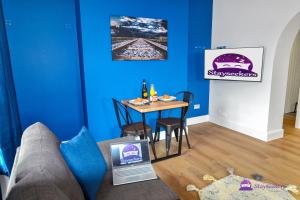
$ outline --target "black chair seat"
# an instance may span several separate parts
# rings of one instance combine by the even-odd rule
[[[178,99],[183,99],[181,100],[189,104],[188,105],[188,106],[181,108],[181,117],[179,118],[171,117],[165,118],[161,118],[161,113],[159,114],[159,118],[157,121],[156,125],[154,141],[159,141],[160,135],[160,128],[162,127],[165,129],[166,133],[166,143],[165,141],[166,147],[166,153],[168,157],[169,153],[171,142],[172,132],[174,131],[175,136],[176,140],[180,142],[178,149],[179,155],[181,152],[181,147],[183,131],[184,131],[188,146],[188,148],[191,148],[190,145],[187,133],[186,126],[186,115],[188,111],[190,105],[192,105],[192,100],[194,99],[194,95],[191,92],[187,91],[177,92],[176,97]],[[180,130],[180,134],[179,136],[179,132]]]
[[[143,113],[143,122],[133,122],[132,118],[129,111],[128,110],[127,106],[125,106],[119,101],[113,98],[114,99],[112,99],[119,127],[121,130],[121,137],[126,136],[139,136],[141,140],[142,139],[146,139],[149,137],[153,154],[155,159],[157,158],[154,144],[153,139],[152,130],[150,126],[146,125],[144,126],[145,121],[145,117]]]
[[[135,122],[137,123],[133,123],[128,125],[123,126],[122,130],[123,130],[124,135],[126,135],[139,136],[144,135],[144,127],[142,122]],[[147,134],[152,133],[152,130],[150,126],[146,125],[146,130]]]
[[[166,118],[158,119],[157,122],[159,125],[167,127],[171,126],[174,127],[179,127],[180,125],[180,118],[176,118],[168,117],[170,118]]]

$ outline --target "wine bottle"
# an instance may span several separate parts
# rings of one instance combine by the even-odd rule
[[[143,80],[142,93],[142,97],[143,99],[147,99],[148,97],[148,93],[146,84],[146,80]]]

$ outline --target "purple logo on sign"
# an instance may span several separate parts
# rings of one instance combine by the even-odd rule
[[[137,146],[133,144],[128,144],[130,145],[126,145],[123,149],[122,151],[122,155],[123,159],[122,157],[123,162],[127,163],[131,163],[138,162],[142,160],[142,158],[140,150]]]
[[[228,53],[230,54],[225,54],[221,55],[214,59],[213,63],[212,64],[213,66],[213,70],[208,70],[208,75],[211,75],[223,77],[227,76],[244,77],[257,77],[257,73],[253,72],[253,64],[251,60],[245,56],[240,54]]]
[[[250,191],[254,189],[252,188],[250,180],[244,179],[240,184],[240,189],[238,190],[243,191]]]

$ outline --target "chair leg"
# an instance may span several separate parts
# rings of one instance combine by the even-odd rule
[[[158,126],[157,137],[157,141],[160,141],[160,126]]]
[[[157,123],[155,130],[154,142],[155,142],[159,141],[160,133],[160,127]]]
[[[166,146],[166,153],[167,157],[169,154],[171,142],[171,139],[172,135],[171,137],[172,131],[172,130],[167,128],[166,131],[166,142],[165,140]]]
[[[185,126],[184,129],[184,130],[187,143],[189,149],[191,149],[191,147],[189,141],[187,131]]]
[[[174,133],[176,140],[177,143],[178,141],[178,136],[179,128],[175,128],[177,129],[174,129]]]
[[[177,143],[178,141],[179,128],[175,128],[177,129],[174,129],[174,133],[176,140]]]
[[[183,128],[184,130],[183,125],[181,125],[180,130],[179,140],[178,151],[178,155],[181,155],[182,144],[182,140],[183,130]]]
[[[158,133],[157,141],[160,141],[160,130]]]
[[[155,145],[152,133],[152,131],[148,133],[147,136],[149,137],[151,146],[152,152],[154,156],[155,161],[157,158],[156,152]],[[147,140],[147,137],[146,138]]]

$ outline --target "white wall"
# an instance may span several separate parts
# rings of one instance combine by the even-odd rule
[[[296,128],[300,129],[300,108],[299,103],[297,109],[297,114],[296,118],[295,127]],[[300,102],[300,90],[299,88],[299,93],[298,102]]]
[[[281,137],[283,132],[281,124],[270,129],[270,109],[272,90],[271,83],[274,78],[273,75],[274,58],[277,51],[278,41],[281,36],[283,31],[288,23],[300,10],[300,0],[248,0],[214,0],[213,21],[212,47],[222,46],[233,47],[248,47],[263,46],[265,50],[263,73],[263,79],[261,83],[245,82],[217,81],[211,81],[210,96],[210,121],[265,141]],[[288,69],[288,66],[281,66]],[[284,107],[284,101],[282,106]]]
[[[285,107],[284,112],[287,113],[294,112],[296,102],[298,102],[300,83],[300,31],[299,31],[294,42],[290,58],[290,61],[288,75],[287,89],[286,94]]]
[[[277,43],[277,46],[273,64],[273,72],[272,76],[270,104],[268,130],[277,130],[282,128],[282,125],[284,113],[284,105],[285,101],[287,84],[288,76],[288,68],[293,44],[295,40],[296,36],[299,31],[300,27],[300,12],[294,16],[288,23],[284,29]],[[299,11],[299,5],[298,8]]]

